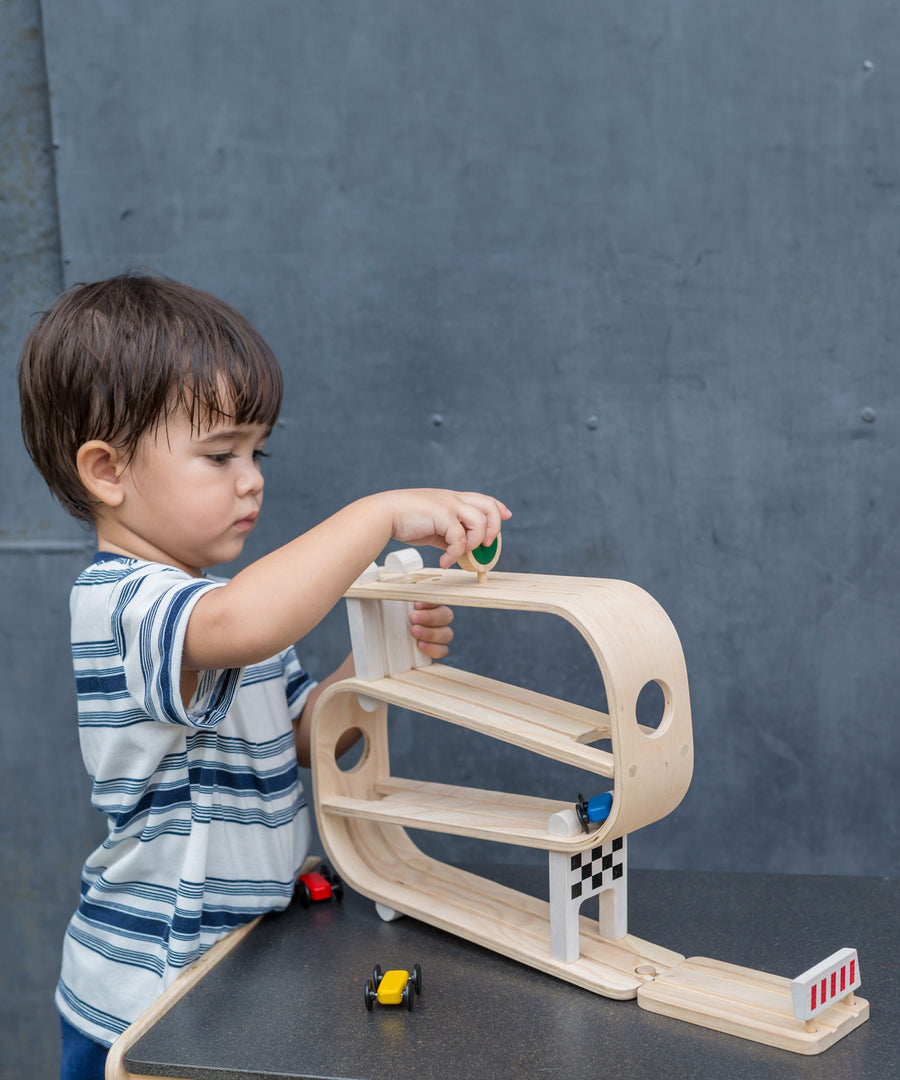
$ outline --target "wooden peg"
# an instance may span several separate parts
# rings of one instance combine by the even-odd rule
[[[495,566],[499,559],[501,551],[501,538],[499,534],[490,545],[480,545],[470,552],[465,552],[457,561],[459,566],[463,569],[477,574],[479,584],[484,584],[487,580],[488,572]]]

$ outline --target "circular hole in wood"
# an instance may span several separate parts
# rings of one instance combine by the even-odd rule
[[[345,741],[355,739],[345,752],[339,756],[336,749],[335,758],[338,768],[343,772],[349,772],[361,766],[368,754],[368,740],[365,734],[358,728],[352,728],[343,733],[338,746],[345,745]]]
[[[663,730],[664,722],[667,718],[669,706],[669,695],[666,686],[657,680],[650,680],[642,688],[638,696],[636,707],[636,718],[639,725],[649,734],[659,733]]]

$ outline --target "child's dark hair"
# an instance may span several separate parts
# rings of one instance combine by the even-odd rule
[[[79,477],[75,458],[81,445],[95,439],[108,442],[130,458],[143,434],[158,427],[170,413],[183,408],[197,429],[225,416],[236,423],[274,424],[280,410],[284,384],[276,358],[257,331],[234,309],[211,295],[163,277],[131,273],[92,284],[76,285],[62,295],[28,335],[18,364],[23,437],[29,453],[54,495],[73,516],[91,522],[94,506]]]

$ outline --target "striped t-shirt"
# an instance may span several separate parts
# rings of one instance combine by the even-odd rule
[[[81,902],[68,927],[55,1003],[66,1020],[85,1035],[108,1045],[191,963],[228,931],[264,912],[286,907],[311,838],[308,811],[298,774],[292,725],[313,686],[292,648],[269,661],[240,669],[203,672],[188,708],[180,693],[182,645],[191,609],[200,596],[224,583],[190,576],[174,567],[101,553],[77,580],[71,594],[72,638],[81,749],[93,786],[92,803],[107,815],[108,837],[87,860],[82,875]]]

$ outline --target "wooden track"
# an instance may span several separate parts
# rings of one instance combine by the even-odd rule
[[[668,617],[645,591],[623,581],[492,573],[484,580],[463,571],[416,570],[393,574],[373,567],[349,592],[357,669],[368,677],[345,680],[329,688],[318,701],[312,729],[314,799],[320,835],[333,864],[352,887],[395,912],[404,913],[592,991],[613,998],[635,998],[646,1009],[800,1053],[818,1053],[868,1018],[868,1004],[859,998],[837,1004],[817,1018],[815,1030],[793,1015],[789,980],[703,959],[692,960],[615,928],[616,941],[601,937],[597,923],[579,917],[569,963],[551,945],[550,904],[429,858],[410,840],[406,828],[438,831],[546,850],[552,860],[598,848],[665,816],[678,805],[690,784],[693,756],[687,677],[680,643]],[[415,666],[393,658],[405,655],[393,602],[415,602],[546,612],[564,618],[582,634],[600,669],[606,691],[608,714],[440,665]],[[391,705],[434,717],[614,781],[609,818],[586,833],[578,829],[571,803],[391,776],[386,716]],[[639,725],[635,706],[642,688],[652,680],[662,688],[666,707],[656,729]],[[365,738],[362,756],[354,768],[342,770],[335,759],[338,741],[353,727]]]
[[[860,997],[845,998],[820,1015],[810,1029],[794,1015],[791,997],[791,983],[789,979],[696,956],[684,961],[640,988],[637,1001],[644,1009],[804,1055],[819,1054],[867,1020],[869,1015],[869,1003]]]

